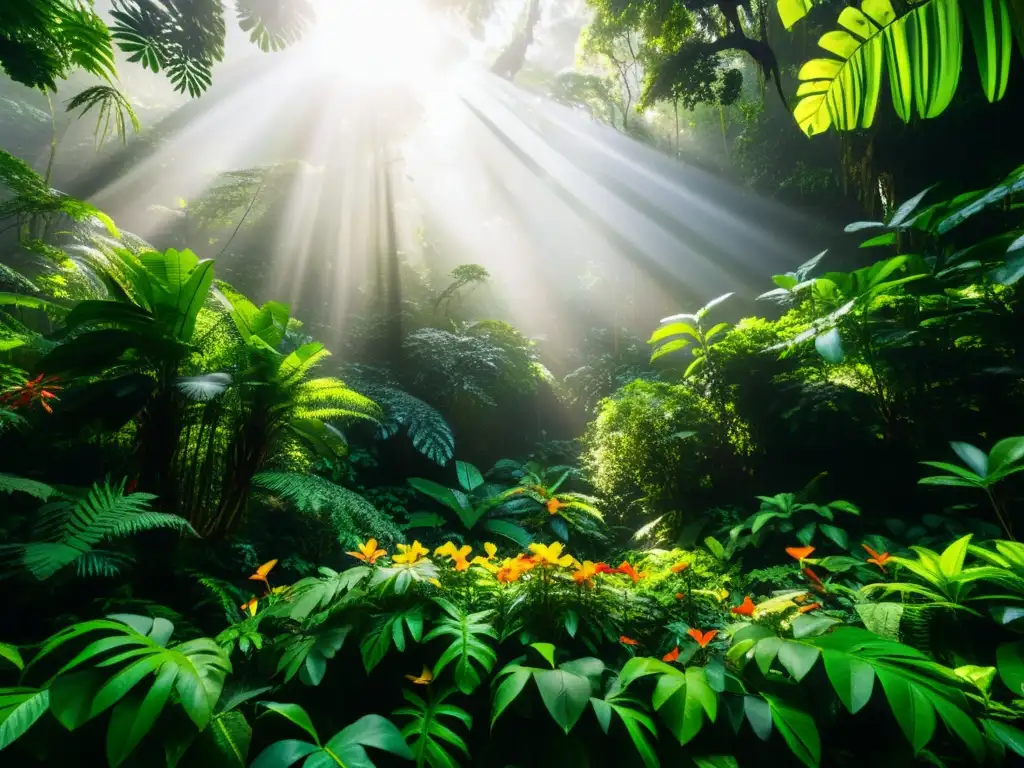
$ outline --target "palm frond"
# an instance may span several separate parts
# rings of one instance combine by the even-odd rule
[[[133,107],[121,91],[111,85],[96,85],[82,91],[68,101],[66,111],[71,112],[80,108],[82,117],[96,106],[98,110],[96,128],[94,132],[97,147],[101,146],[113,132],[123,144],[127,142],[128,125],[130,125],[133,133],[139,133],[140,125]]]
[[[173,3],[156,0],[115,0],[111,12],[114,22],[111,28],[113,38],[121,49],[129,55],[129,60],[139,62],[156,73],[164,69],[178,92],[188,91],[193,98],[200,95],[211,85],[213,64],[223,59],[226,28],[223,15],[224,8],[221,2],[195,3]]]
[[[378,510],[359,494],[314,475],[306,475],[295,473],[265,472],[254,476],[253,484],[292,502],[301,513],[329,519],[333,524],[340,541],[347,546],[374,537],[385,547],[404,539],[402,532],[391,518]]]
[[[291,0],[285,4],[278,0],[237,0],[237,11],[239,27],[249,33],[249,40],[266,52],[281,50],[301,39],[305,31],[315,19],[315,14],[308,0]]]

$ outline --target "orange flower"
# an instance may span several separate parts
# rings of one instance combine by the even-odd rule
[[[730,609],[733,614],[745,616],[749,617],[753,616],[756,607],[750,596],[746,596],[740,605]]]
[[[405,675],[406,678],[415,684],[425,685],[429,685],[433,678],[433,674],[429,667],[428,668],[425,664],[421,673],[419,676],[409,675]]]
[[[595,564],[596,572],[599,574],[615,574],[620,572],[619,569],[610,566],[604,562],[599,562]]]
[[[682,572],[689,568],[690,563],[685,561],[681,561],[671,566],[671,573],[677,574]]]
[[[685,599],[685,595],[682,593],[676,593],[675,595],[675,599],[677,600],[681,600]]]
[[[805,606],[800,607],[798,610],[800,614],[802,614],[818,609],[822,607],[821,603],[816,602]]]
[[[816,549],[812,546],[806,546],[802,547],[786,547],[785,552],[795,559],[801,561],[809,557]]]
[[[625,645],[632,646],[636,646],[640,643],[636,640],[623,635],[619,637],[619,642]]]
[[[559,509],[567,506],[555,497],[551,497],[546,503],[546,507],[549,515],[555,515]]]
[[[378,543],[375,538],[371,538],[364,544],[358,544],[358,551],[352,551],[345,553],[371,565],[375,564],[376,560],[386,555],[386,550],[378,548]]]
[[[706,647],[714,638],[717,634],[719,630],[710,630],[705,632],[692,628],[688,630],[688,635],[695,640],[702,649]]]
[[[805,602],[811,596],[807,593],[797,595],[792,598],[794,602],[799,604]]]
[[[254,616],[257,610],[258,604],[258,600],[256,597],[252,597],[250,600],[240,606],[240,609],[244,612],[249,613],[250,616]]]
[[[618,572],[628,575],[632,580],[634,584],[648,575],[646,571],[638,573],[634,569],[625,559],[618,568]]]
[[[261,565],[254,574],[249,577],[249,580],[253,580],[262,581],[266,586],[268,593],[270,592],[271,588],[267,577],[270,571],[274,568],[278,561],[276,558]]]
[[[506,558],[496,572],[496,578],[499,583],[508,583],[516,581],[526,572],[534,568],[536,564],[532,558],[522,555],[515,558]]]
[[[680,652],[677,645],[673,650],[664,655],[662,661],[669,663],[675,662],[679,658]]]
[[[815,572],[809,567],[805,567],[802,572],[812,583],[815,590],[824,593],[826,590],[825,586]]]
[[[877,565],[884,574],[886,572],[884,566],[886,562],[888,562],[891,556],[888,552],[878,553],[866,544],[862,544],[862,546],[871,556],[866,561]]]

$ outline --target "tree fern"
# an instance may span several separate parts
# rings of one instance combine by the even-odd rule
[[[180,516],[150,510],[149,503],[157,497],[143,493],[124,494],[124,481],[114,486],[109,480],[96,484],[84,493],[44,505],[39,511],[36,534],[39,540],[24,544],[9,545],[3,549],[20,551],[22,565],[38,579],[45,579],[86,555],[91,556],[81,570],[87,573],[92,569],[97,573],[109,573],[118,559],[106,553],[95,552],[93,548],[101,543],[160,528],[170,528],[194,533],[190,525]]]
[[[347,546],[374,537],[385,547],[405,538],[392,519],[378,510],[360,495],[318,476],[293,473],[265,472],[255,475],[254,484],[292,502],[300,512],[329,519],[333,524],[340,542]]]

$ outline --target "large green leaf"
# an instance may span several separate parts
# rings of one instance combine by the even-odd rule
[[[0,692],[0,751],[22,736],[48,709],[50,702],[49,691],[45,689],[40,690],[32,688],[2,688]]]
[[[909,121],[914,111],[922,118],[936,117],[949,106],[957,90],[962,64],[965,33],[964,15],[972,33],[983,89],[991,102],[1005,95],[1012,52],[1012,0],[926,0],[916,5],[907,4],[903,15],[897,16],[891,0],[863,0],[859,9],[847,6],[837,20],[841,29],[824,34],[818,44],[837,58],[810,60],[800,71],[799,101],[793,114],[807,135],[815,135],[835,126],[839,131],[871,127],[876,113],[883,74],[887,69],[894,109],[902,120]],[[787,10],[795,18],[801,10],[801,0],[786,0]]]
[[[879,97],[885,52],[884,29],[895,21],[896,14],[889,0],[865,0],[860,10],[854,7],[844,8],[837,21],[843,29],[826,33],[819,41],[819,46],[837,58],[814,59],[803,65],[798,75],[801,83],[796,95],[801,98],[793,112],[797,122],[809,137],[828,130],[833,124],[840,130],[872,127]]]
[[[765,695],[771,710],[772,720],[794,755],[809,768],[817,768],[821,759],[821,740],[813,717],[805,711],[780,698]]]
[[[366,754],[364,747],[370,747],[388,752],[404,759],[412,760],[413,756],[400,730],[387,719],[378,715],[366,715],[333,736],[325,745],[325,750],[337,756],[340,765],[355,768],[373,765]]]
[[[484,479],[481,473],[474,465],[461,461],[455,461],[457,476],[460,484],[465,491],[470,492],[483,485]]]
[[[55,695],[51,701],[51,710],[61,722],[83,722],[118,704],[146,678],[155,677],[146,694],[133,705],[127,703],[113,719],[124,732],[127,739],[140,738],[163,709],[169,692],[173,690],[179,703],[198,728],[206,728],[232,665],[224,651],[210,638],[199,638],[165,648],[154,639],[121,622],[96,620],[73,625],[59,632],[45,642],[31,664],[70,644],[99,635],[62,667],[53,685]],[[56,693],[61,680],[83,667],[96,672],[101,685],[92,692],[94,684],[75,689],[89,694],[57,698]]]
[[[497,632],[487,620],[494,612],[488,611],[470,613],[445,600],[439,598],[434,601],[448,614],[439,619],[437,626],[423,638],[424,643],[442,637],[451,637],[452,641],[434,665],[433,674],[437,678],[448,665],[454,663],[454,675],[456,684],[460,691],[469,694],[481,683],[481,676],[478,667],[485,672],[490,672],[497,660],[494,650],[485,642],[485,638],[497,639]]]
[[[969,0],[961,3],[967,18],[968,24],[972,37],[983,88],[988,101],[993,102],[1003,98],[1007,87],[1013,53],[1013,32],[1008,4],[1005,0]]]
[[[585,709],[590,699],[591,683],[587,678],[562,669],[534,671],[534,676],[544,704],[557,724],[567,733],[572,729]]]
[[[408,478],[409,485],[414,489],[434,499],[452,510],[465,523],[467,519],[472,519],[473,513],[471,506],[463,504],[451,489],[429,480],[420,478]]]
[[[997,647],[996,661],[999,677],[1009,690],[1017,697],[1024,697],[1024,639],[1014,642],[1004,643]]]
[[[493,699],[492,707],[491,726],[508,706],[518,697],[532,676],[534,670],[516,665],[510,665],[511,669],[507,667],[502,670],[498,677],[506,676],[498,686]]]
[[[795,24],[807,15],[813,5],[812,0],[777,0],[777,8],[781,21],[787,30],[791,29]]]
[[[199,263],[176,295],[175,308],[177,312],[177,316],[174,327],[176,338],[180,341],[186,343],[190,342],[194,331],[199,312],[207,300],[214,277],[213,260],[208,260]]]

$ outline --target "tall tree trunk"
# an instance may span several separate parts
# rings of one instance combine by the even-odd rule
[[[534,30],[540,18],[540,0],[530,0],[525,26],[502,52],[491,67],[492,72],[506,79],[511,81],[522,68],[525,62],[527,50],[534,40]]]

